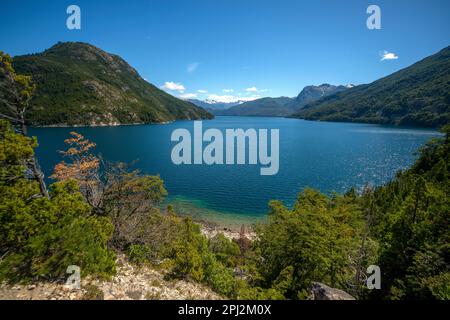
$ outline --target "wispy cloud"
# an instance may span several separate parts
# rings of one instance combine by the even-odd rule
[[[225,93],[231,93],[235,91],[232,89],[223,89],[221,90]]]
[[[182,99],[192,99],[197,98],[197,94],[193,93],[187,93],[185,94],[181,94],[179,97]]]
[[[379,61],[390,60],[397,60],[398,58],[398,57],[395,53],[389,52],[385,50],[381,53],[380,54],[381,60]]]
[[[187,68],[187,72],[190,73],[194,72],[199,66],[199,63],[198,62],[194,62],[189,64],[188,64]]]
[[[209,92],[206,90],[201,89],[196,91],[199,93],[204,94],[205,94]]]

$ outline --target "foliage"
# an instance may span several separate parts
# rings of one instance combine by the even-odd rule
[[[209,248],[214,254],[217,260],[223,264],[227,266],[232,267],[236,265],[236,259],[240,254],[240,249],[236,242],[232,241],[225,237],[222,233],[218,233],[217,235],[210,239],[208,244]]]
[[[27,137],[26,117],[32,97],[35,91],[36,87],[31,81],[31,77],[19,74],[17,74],[12,65],[12,60],[10,56],[0,51],[0,117],[11,122],[16,132],[20,133]],[[44,177],[39,167],[37,160],[33,157],[28,157],[25,164],[29,175],[39,183],[40,194],[48,198],[48,191],[44,181]]]
[[[26,135],[26,131],[24,129],[25,122],[24,117],[29,105],[31,99],[36,88],[35,84],[32,84],[30,76],[16,73],[12,65],[12,58],[7,54],[1,51],[0,52],[0,117],[1,117],[10,121],[20,130],[24,130],[23,134]]]
[[[357,86],[348,90],[332,95],[308,104],[294,116],[310,120],[358,122],[438,127],[450,123],[450,94],[448,89],[450,78],[450,46],[435,54],[391,75],[376,81],[370,84]]]
[[[84,125],[108,123],[149,123],[169,121],[180,119],[208,119],[212,117],[208,112],[188,102],[173,97],[144,80],[131,66],[118,56],[107,53],[89,44],[77,42],[67,42],[56,44],[42,53],[15,57],[12,63],[18,72],[32,78],[37,85],[37,90],[31,101],[31,108],[27,115],[27,122],[34,125],[54,125],[58,124],[77,125]]]
[[[173,274],[178,277],[191,278],[197,281],[202,281],[204,278],[204,269],[202,255],[207,252],[207,243],[206,238],[202,236],[198,225],[194,224],[190,218],[185,218],[180,231],[181,235],[176,244],[173,250],[173,259],[175,263],[173,271]]]
[[[60,181],[75,180],[78,184],[83,195],[87,202],[94,207],[98,207],[101,197],[99,194],[101,192],[100,188],[99,173],[100,162],[98,158],[91,153],[91,149],[95,147],[95,143],[90,141],[80,134],[75,132],[71,132],[71,138],[65,140],[65,142],[68,146],[68,150],[59,152],[68,159],[69,163],[62,161],[55,166],[54,171],[50,178]]]
[[[129,246],[127,253],[129,258],[131,262],[135,263],[140,264],[150,261],[152,257],[152,252],[150,247],[146,245],[143,245],[133,244]]]
[[[420,157],[411,169],[398,174],[396,178],[385,186],[378,188],[370,195],[375,203],[373,214],[375,218],[371,230],[381,244],[381,249],[379,264],[383,272],[383,290],[377,295],[386,298],[421,299],[441,298],[449,296],[449,250],[450,230],[449,226],[450,198],[450,144],[448,127],[445,127],[446,137],[442,139],[433,140],[421,150]]]
[[[289,210],[277,201],[270,202],[269,222],[265,225],[260,225],[257,231],[258,237],[257,244],[261,257],[258,269],[263,279],[262,283],[263,287],[276,289],[288,298],[306,298],[312,281],[324,282],[336,287],[347,289],[354,277],[352,264],[358,255],[364,226],[361,210],[352,195],[328,197],[313,190],[307,188],[304,192],[300,193],[293,210]]]
[[[113,245],[117,248],[123,248],[132,243],[143,243],[149,240],[147,236],[151,230],[155,231],[151,224],[158,221],[162,223],[159,211],[154,205],[161,202],[167,194],[163,180],[158,176],[140,175],[140,172],[136,170],[129,170],[124,164],[120,163],[105,171],[105,182],[103,188],[101,211],[112,219],[115,229],[113,240]]]
[[[0,181],[3,183],[13,183],[18,180],[25,178],[26,163],[32,158],[34,153],[33,150],[37,145],[36,139],[31,138],[21,135],[15,133],[12,128],[9,122],[0,119]]]
[[[97,286],[91,284],[89,285],[88,285],[83,288],[86,292],[83,297],[83,300],[102,300],[104,299],[104,295],[103,291],[98,288]]]
[[[140,245],[146,242],[141,238],[150,232],[147,228],[159,213],[154,205],[162,201],[167,194],[163,182],[159,176],[140,175],[139,171],[130,169],[128,165],[121,163],[105,165],[92,151],[96,144],[75,132],[71,132],[71,138],[64,140],[69,149],[60,152],[66,157],[67,161],[63,161],[56,165],[52,178],[61,181],[76,180],[85,199],[92,207],[96,215],[108,216],[113,223],[114,231],[111,243],[116,249],[123,250],[132,244]]]
[[[5,138],[0,140],[0,158],[6,168],[2,170],[2,178],[0,182],[0,252],[1,258],[0,263],[0,278],[12,281],[21,281],[35,277],[56,278],[64,276],[68,265],[79,265],[83,275],[91,274],[108,275],[114,272],[114,254],[107,248],[107,243],[112,234],[113,228],[108,218],[92,216],[90,207],[84,200],[75,181],[71,180],[52,184],[49,198],[39,196],[39,186],[37,182],[26,178],[25,174],[20,175],[20,170],[27,158],[33,155],[34,140],[15,133],[10,125],[2,121],[0,127],[0,136]],[[14,178],[3,179],[4,171],[9,178],[14,173]]]

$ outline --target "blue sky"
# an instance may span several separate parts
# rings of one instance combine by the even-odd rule
[[[211,97],[226,101],[240,98],[251,99],[260,96],[296,96],[305,85],[326,83],[337,84],[358,84],[370,82],[407,66],[450,45],[450,0],[398,0],[392,1],[370,0],[316,0],[312,1],[252,0],[116,1],[68,1],[42,0],[38,1],[2,0],[0,15],[0,50],[16,55],[42,51],[59,41],[79,41],[88,42],[124,58],[148,81],[160,87],[177,96],[189,96],[203,99]],[[81,7],[81,30],[67,30],[66,25],[66,9],[71,3]],[[382,30],[370,30],[366,28],[367,8],[371,4],[380,5]],[[380,54],[386,51],[399,58],[381,61]]]

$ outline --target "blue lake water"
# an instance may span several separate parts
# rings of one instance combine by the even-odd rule
[[[138,159],[135,167],[148,174],[160,174],[170,195],[167,201],[173,204],[179,212],[191,214],[197,218],[214,221],[231,226],[253,222],[265,217],[268,200],[279,199],[289,206],[293,204],[299,191],[306,187],[313,187],[327,193],[335,191],[342,193],[353,187],[360,189],[367,185],[380,185],[390,180],[398,170],[408,168],[417,157],[416,151],[430,139],[439,135],[436,131],[364,124],[313,122],[294,119],[259,117],[218,117],[213,120],[203,122],[203,129],[216,128],[225,133],[225,129],[280,129],[280,165],[278,175],[260,176],[260,165],[174,165],[171,160],[171,150],[176,143],[170,140],[171,132],[179,127],[193,131],[193,121],[179,121],[169,124],[104,127],[50,128],[30,128],[30,134],[37,136],[39,141],[37,153],[46,177],[50,175],[54,166],[61,158],[57,151],[65,149],[64,141],[72,130],[97,143],[96,151],[108,160],[131,162]]]

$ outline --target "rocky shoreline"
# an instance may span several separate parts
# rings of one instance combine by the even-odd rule
[[[169,124],[175,122],[173,121],[165,121],[163,122],[154,122],[144,123],[146,122],[126,123],[115,122],[109,123],[103,123],[81,124],[63,124],[41,125],[32,125],[29,127],[42,128],[68,128],[97,127],[108,127],[127,126],[140,125],[151,124],[155,125],[160,124]]]
[[[221,233],[226,237],[231,240],[237,240],[243,237],[248,240],[252,241],[256,238],[256,234],[251,226],[247,226],[243,225],[240,231],[235,230],[227,227],[212,223],[200,222],[195,221],[200,225],[202,234],[209,239],[213,238],[215,236],[220,233]]]

